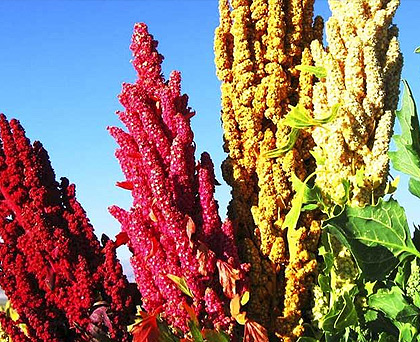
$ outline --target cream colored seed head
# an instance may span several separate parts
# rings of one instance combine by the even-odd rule
[[[398,2],[397,0],[370,1],[366,0],[329,0],[332,16],[326,24],[327,32],[328,50],[323,50],[318,42],[312,42],[311,49],[315,64],[324,66],[327,71],[327,78],[315,84],[313,94],[314,116],[318,117],[329,108],[340,102],[342,103],[338,117],[334,122],[324,126],[328,129],[316,128],[312,131],[315,143],[325,158],[325,164],[318,166],[317,183],[326,195],[337,201],[337,185],[344,179],[350,180],[352,197],[349,201],[355,205],[363,205],[369,202],[378,184],[385,181],[388,170],[388,160],[387,153],[393,118],[388,108],[396,109],[401,66],[401,56],[396,38],[396,29],[390,27]],[[355,172],[363,168],[365,169],[365,184],[361,187],[356,182]]]

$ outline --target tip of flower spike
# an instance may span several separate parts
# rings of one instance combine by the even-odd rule
[[[109,213],[117,219],[120,223],[124,223],[129,213],[125,210],[115,205],[112,206],[108,208]]]
[[[134,26],[134,32],[144,32],[148,33],[148,28],[147,24],[143,23],[135,23]]]
[[[158,43],[148,31],[147,25],[143,23],[138,23],[134,25],[134,30],[130,47],[133,53],[133,59],[132,63],[138,74],[139,78],[150,84],[156,81],[162,81],[163,77],[161,73],[161,64],[163,60],[163,56],[158,53],[157,48]]]

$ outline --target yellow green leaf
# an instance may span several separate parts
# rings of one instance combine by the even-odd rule
[[[327,71],[325,67],[314,66],[308,65],[298,65],[297,64],[296,69],[302,72],[306,72],[314,75],[319,79],[328,77],[327,76]]]
[[[246,316],[246,312],[242,312],[235,316],[236,321],[240,324],[242,325],[246,325],[245,324],[247,320]]]
[[[247,304],[249,300],[250,296],[250,295],[249,291],[245,291],[241,298],[240,304],[243,306]]]
[[[194,298],[194,296],[192,292],[189,288],[184,278],[176,276],[177,275],[167,274],[167,277],[173,281],[182,292],[192,298]]]
[[[276,158],[287,152],[292,149],[299,135],[299,129],[293,128],[287,137],[287,138],[286,142],[279,147],[275,149],[264,152],[262,156],[266,158]]]

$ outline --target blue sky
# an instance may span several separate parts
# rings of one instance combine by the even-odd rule
[[[78,198],[86,210],[99,235],[104,231],[112,237],[119,231],[118,223],[107,213],[107,207],[114,203],[127,208],[131,205],[128,192],[115,187],[115,182],[123,179],[119,166],[113,154],[116,146],[106,130],[107,125],[120,125],[114,112],[122,108],[117,99],[122,82],[134,82],[135,74],[130,63],[131,54],[129,47],[134,22],[145,22],[159,43],[159,50],[165,56],[164,69],[166,77],[172,69],[181,70],[183,79],[183,91],[190,96],[190,105],[198,112],[192,122],[198,153],[206,150],[212,155],[217,169],[217,178],[221,181],[219,166],[225,157],[222,151],[222,134],[220,123],[219,83],[216,77],[213,62],[213,32],[218,23],[217,0],[59,1],[9,1],[1,0],[0,5],[0,110],[10,118],[15,117],[21,120],[30,140],[40,140],[48,150],[58,178],[64,175],[77,185]],[[420,44],[418,17],[420,13],[420,0],[403,0],[395,20],[400,29],[401,44],[405,59],[404,78],[410,82],[414,93],[420,100],[420,55],[413,54],[414,48]],[[398,197],[402,203],[408,206],[409,221],[420,223],[420,214],[413,202],[413,198],[403,190],[406,186],[403,181],[398,192]],[[222,185],[217,192],[224,216],[230,190]],[[326,0],[316,0],[316,13],[328,17],[328,5]]]

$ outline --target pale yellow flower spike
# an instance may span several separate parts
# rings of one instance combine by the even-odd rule
[[[342,180],[350,180],[350,205],[361,206],[371,203],[372,199],[383,191],[388,173],[388,158],[387,154],[397,102],[402,60],[397,39],[398,30],[392,26],[392,19],[399,4],[399,0],[329,0],[332,16],[326,24],[327,31],[328,51],[324,51],[318,42],[311,43],[311,51],[316,65],[323,66],[327,71],[327,78],[315,83],[313,94],[314,116],[322,117],[334,104],[342,103],[337,119],[323,128],[314,128],[312,135],[316,145],[313,149],[325,159],[324,165],[318,165],[316,182],[326,196],[331,198],[333,202],[338,203],[342,200]],[[360,173],[363,173],[363,184],[360,184]]]

